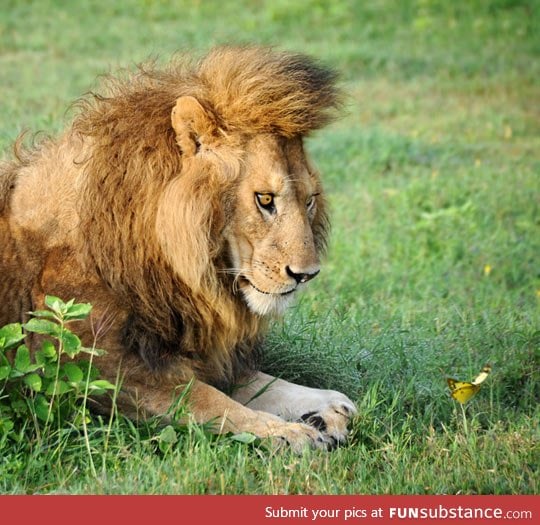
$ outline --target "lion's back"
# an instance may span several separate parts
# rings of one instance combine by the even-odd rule
[[[64,234],[67,229],[66,223],[70,223],[73,230],[73,200],[69,197],[73,190],[69,190],[72,180],[66,167],[74,162],[59,162],[58,152],[61,148],[61,141],[46,141],[39,146],[31,149],[16,148],[16,159],[0,162],[0,326],[9,322],[20,321],[31,307],[30,295],[37,282],[48,249],[59,243],[69,242],[69,237]]]
[[[14,192],[17,176],[17,162],[3,162],[0,166],[0,299],[0,326],[17,320],[25,305],[23,276],[24,272],[23,263],[19,254],[18,244],[10,227],[11,199]]]

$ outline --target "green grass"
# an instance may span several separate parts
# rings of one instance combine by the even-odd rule
[[[325,269],[283,323],[276,323],[266,344],[266,370],[309,385],[341,389],[357,401],[361,412],[353,423],[350,444],[332,453],[308,452],[301,456],[271,452],[262,444],[246,445],[225,437],[209,436],[194,426],[178,433],[178,442],[164,452],[159,446],[159,430],[151,424],[137,426],[122,420],[95,422],[90,426],[91,459],[77,429],[58,429],[45,445],[0,442],[0,493],[538,493],[540,369],[540,181],[540,4],[534,0],[453,1],[421,0],[358,2],[287,1],[183,2],[158,1],[86,2],[4,0],[0,6],[0,148],[4,151],[23,128],[57,133],[69,119],[66,109],[72,100],[96,85],[96,75],[158,55],[163,59],[178,50],[202,51],[219,42],[259,42],[313,54],[342,71],[344,85],[350,95],[344,119],[308,140],[312,155],[323,173],[333,212],[332,242]],[[489,361],[494,371],[464,412],[449,398],[445,379],[449,374],[468,381]]]

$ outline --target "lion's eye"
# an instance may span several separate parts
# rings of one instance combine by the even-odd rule
[[[275,210],[274,195],[270,193],[256,193],[255,195],[258,206],[268,212],[273,213]]]

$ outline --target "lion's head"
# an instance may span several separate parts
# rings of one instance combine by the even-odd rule
[[[224,348],[235,344],[247,332],[255,333],[260,315],[281,312],[299,288],[319,272],[320,256],[325,247],[327,219],[320,178],[305,156],[303,137],[328,122],[339,103],[334,73],[302,55],[276,52],[266,48],[217,48],[197,63],[180,61],[163,70],[148,65],[124,80],[111,82],[109,96],[83,101],[83,110],[73,129],[91,140],[90,155],[84,160],[85,184],[80,214],[87,241],[84,247],[103,278],[149,321],[145,325],[159,328],[168,338],[174,338],[174,312],[192,317],[192,324],[182,323],[184,340],[191,324],[200,340],[205,331],[221,334]]]
[[[213,226],[212,240],[220,239],[216,251],[223,249],[217,270],[218,274],[228,273],[234,277],[234,283],[253,312],[259,314],[278,313],[282,311],[296,291],[319,272],[319,257],[325,243],[326,214],[319,176],[309,164],[305,155],[301,137],[285,137],[268,133],[231,137],[215,123],[216,119],[209,114],[195,98],[187,96],[178,99],[172,113],[172,124],[176,134],[176,139],[183,153],[183,176],[170,182],[161,204],[157,224],[157,234],[170,263],[187,282],[198,284],[200,279],[187,259],[186,247],[196,242],[206,245],[209,239],[196,237],[193,231],[172,230],[168,226],[176,206],[176,212],[184,194],[197,195],[196,185],[201,183],[201,173],[206,173],[207,183],[200,190],[205,192],[194,210],[192,202],[183,211],[191,217],[202,212],[204,217],[198,219],[199,228],[208,232],[208,226]],[[183,224],[189,219],[185,216],[177,220]],[[197,251],[201,252],[203,247],[199,244]],[[194,184],[190,189],[185,184]],[[209,188],[208,179],[213,182]]]
[[[255,313],[264,314],[282,311],[299,288],[318,274],[321,251],[325,243],[324,228],[326,218],[321,184],[318,176],[307,162],[300,139],[283,139],[273,136],[257,136],[248,141],[243,172],[238,184],[235,212],[227,225],[224,235],[238,286],[249,306]]]

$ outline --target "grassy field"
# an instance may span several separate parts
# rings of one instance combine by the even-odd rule
[[[319,494],[362,493],[538,493],[540,456],[540,83],[540,3],[534,0],[395,0],[325,2],[321,0],[230,1],[121,1],[3,0],[0,4],[0,150],[5,151],[23,128],[57,133],[69,119],[66,109],[72,100],[96,85],[96,75],[155,56],[163,59],[178,50],[204,51],[215,43],[262,43],[313,54],[340,70],[349,96],[345,118],[309,139],[309,149],[323,174],[332,207],[332,242],[324,271],[282,323],[276,323],[266,344],[265,370],[305,384],[342,390],[359,404],[359,417],[354,421],[349,444],[331,453],[307,452],[301,456],[272,452],[262,444],[244,444],[227,437],[212,437],[196,426],[177,432],[175,445],[160,448],[160,431],[154,426],[136,426],[122,420],[91,423],[87,445],[73,428],[60,429],[44,444],[0,440],[0,493],[296,493]],[[463,408],[449,397],[446,376],[470,381],[488,361],[494,370],[476,397]]]

